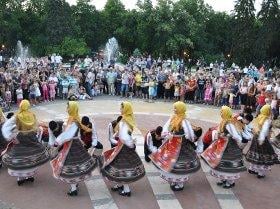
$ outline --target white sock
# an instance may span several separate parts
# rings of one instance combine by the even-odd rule
[[[130,189],[128,184],[124,184],[124,188],[123,191],[126,192],[130,192]]]
[[[229,186],[233,184],[234,182],[234,180],[227,180],[226,183],[227,186]]]
[[[265,176],[265,170],[259,169],[258,171],[258,175],[263,176]]]
[[[184,186],[184,184],[185,183],[182,182],[178,183],[178,186],[181,188],[185,187]]]
[[[70,184],[71,191],[73,191],[77,190],[77,184]]]

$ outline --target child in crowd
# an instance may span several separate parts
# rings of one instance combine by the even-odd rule
[[[261,92],[258,96],[257,94],[257,102],[256,115],[258,115],[260,113],[260,109],[264,106],[266,102],[265,101],[266,97],[265,92],[265,90],[261,90]]]
[[[228,104],[229,90],[226,86],[222,89],[222,105],[227,105]]]
[[[36,105],[36,86],[34,81],[32,81],[32,82],[29,89],[29,96],[31,105],[34,106]]]
[[[50,100],[53,101],[55,100],[56,90],[55,91],[56,85],[56,84],[52,79],[49,84],[49,88],[50,92],[49,90],[50,96]]]
[[[237,95],[234,94],[234,90],[232,90],[234,89],[230,90],[229,97],[229,103],[228,101],[230,108],[235,109],[234,103],[234,99]]]
[[[65,78],[67,77],[63,78],[62,83],[62,89],[63,99],[66,99],[67,98],[69,86],[70,84],[67,78]]]
[[[11,87],[7,87],[5,93],[5,100],[8,107],[9,110],[11,107],[12,98],[12,94],[10,88]]]
[[[34,83],[36,91],[36,102],[40,102],[41,94],[40,87],[39,89],[39,84],[37,80],[35,80]]]
[[[178,82],[175,84],[174,91],[174,99],[177,101],[179,101],[180,91],[180,84]]]
[[[167,79],[167,80],[163,85],[165,90],[164,93],[164,101],[165,103],[168,98],[168,103],[171,99],[171,83],[169,79]]]
[[[184,102],[185,100],[186,89],[186,85],[182,83],[180,86],[180,101]]]
[[[148,92],[149,94],[149,102],[152,102],[153,100],[154,93],[155,89],[154,90],[155,83],[151,77],[149,80],[148,86],[149,86]]]
[[[212,97],[213,89],[212,85],[210,81],[207,81],[206,84],[206,88],[204,94],[204,100],[205,104],[210,105],[212,102]]]
[[[45,78],[41,83],[42,90],[43,94],[43,98],[44,102],[48,102],[49,100],[49,95],[48,84]]]
[[[21,86],[19,85],[16,91],[16,94],[17,104],[19,107],[19,105],[23,99],[23,92]]]

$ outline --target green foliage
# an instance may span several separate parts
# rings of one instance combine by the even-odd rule
[[[136,57],[140,57],[141,55],[141,53],[139,49],[137,47],[133,52],[133,56]]]
[[[61,55],[68,57],[70,57],[72,54],[76,56],[82,56],[87,55],[90,51],[87,45],[83,39],[76,39],[68,37],[65,37],[63,41],[60,45],[49,47],[47,50],[49,54],[55,53],[59,53]]]
[[[215,11],[202,0],[159,0],[154,8],[151,0],[138,0],[136,9],[127,11],[120,0],[108,0],[103,10],[99,11],[91,4],[91,0],[78,0],[76,5],[71,6],[64,0],[0,0],[0,44],[4,44],[10,51],[14,50],[17,41],[20,40],[31,48],[32,54],[40,56],[55,52],[67,56],[73,54],[82,56],[92,51],[97,51],[103,47],[109,38],[116,37],[124,55],[120,58],[124,61],[132,54],[151,54],[155,56],[161,55],[165,58],[175,58],[196,59],[203,58],[207,63],[225,59],[229,53],[231,60],[241,65],[247,65],[251,62],[260,63],[269,60],[273,65],[279,63],[280,45],[279,39],[280,35],[279,0],[263,0],[261,11],[256,16],[254,5],[255,0],[236,0],[235,10],[231,15]]]

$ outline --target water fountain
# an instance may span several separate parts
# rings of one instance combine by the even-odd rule
[[[29,56],[29,51],[28,47],[24,47],[21,41],[19,41],[17,42],[16,55],[16,60],[19,64],[20,62],[21,68],[25,68],[26,67],[26,63],[27,59]]]
[[[119,53],[119,48],[118,43],[116,39],[117,38],[111,37],[113,38],[110,38],[106,44],[105,51],[105,57],[108,64],[112,64],[113,61],[113,63],[115,62],[117,57]]]

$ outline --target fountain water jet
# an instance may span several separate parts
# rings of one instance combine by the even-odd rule
[[[26,67],[26,63],[27,59],[29,56],[29,51],[28,47],[24,47],[21,41],[19,41],[17,42],[16,55],[16,59],[19,64],[20,62],[21,68],[25,68]]]
[[[117,58],[119,52],[119,48],[118,43],[116,39],[117,38],[112,37],[111,40],[110,38],[106,44],[105,51],[105,57],[107,61],[107,63],[112,64],[110,63],[115,62],[115,58]]]

